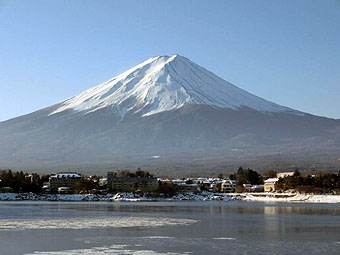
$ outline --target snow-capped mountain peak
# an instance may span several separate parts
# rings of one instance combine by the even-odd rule
[[[264,112],[294,112],[293,110],[270,102],[249,93],[233,85],[222,79],[186,58],[176,54],[171,56],[159,56],[150,58],[138,65],[102,84],[87,90],[80,94],[61,103],[61,106],[51,113],[51,115],[68,110],[82,111],[85,113],[96,111],[103,108],[110,107],[114,113],[119,115],[121,119],[128,113],[140,113],[144,116],[148,116],[154,114],[179,108],[187,104],[199,104],[208,105],[216,107],[237,109],[243,106]]]

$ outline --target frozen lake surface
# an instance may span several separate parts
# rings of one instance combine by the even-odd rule
[[[150,255],[177,254],[336,254],[340,254],[340,204],[287,204],[237,201],[229,202],[140,202],[134,203],[114,202],[37,202],[33,201],[17,202],[0,202],[0,255],[26,254],[47,255],[62,254],[68,255],[87,254],[95,255],[116,254]]]

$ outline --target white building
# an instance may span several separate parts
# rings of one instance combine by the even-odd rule
[[[276,178],[270,178],[264,181],[264,191],[267,192],[272,192],[276,190],[275,186],[276,182],[280,179]]]
[[[221,187],[221,191],[226,193],[235,192],[236,186],[236,182],[237,181],[228,179],[226,180],[222,180]]]

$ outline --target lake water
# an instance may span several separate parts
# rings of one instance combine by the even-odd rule
[[[0,255],[28,254],[45,255],[63,254],[70,255],[82,254],[101,255],[110,254],[133,255],[214,254],[340,254],[340,205],[310,204],[288,204],[237,202],[141,202],[135,203],[83,202],[0,202]]]

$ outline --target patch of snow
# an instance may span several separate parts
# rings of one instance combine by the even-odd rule
[[[152,201],[152,199],[144,196],[139,196],[138,194],[128,193],[118,193],[109,199],[112,201],[119,201],[130,202],[147,201]]]
[[[242,200],[249,201],[275,202],[294,202],[315,203],[340,203],[340,195],[324,195],[302,194],[294,194],[296,193],[289,194],[263,193],[253,194],[247,193],[249,194],[243,194],[243,196]]]
[[[112,194],[103,195],[85,194],[40,194],[40,195],[32,193],[0,193],[0,201],[20,201],[24,200],[37,201],[109,201]]]
[[[263,182],[266,183],[275,183],[280,179],[276,178],[270,178],[268,179],[267,179]]]
[[[0,193],[0,200],[5,201],[7,200],[12,201],[17,200],[17,198],[18,194],[16,193]]]
[[[207,193],[197,194],[191,193],[183,194],[179,194],[174,196],[169,199],[172,200],[181,200],[200,201],[230,201],[239,200],[239,199],[236,195],[232,194],[223,194],[225,193],[220,194],[205,192]]]

